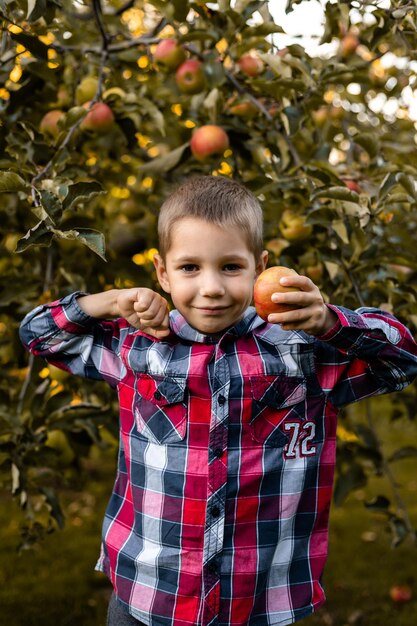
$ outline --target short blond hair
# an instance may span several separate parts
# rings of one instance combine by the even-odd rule
[[[220,176],[211,176],[195,176],[179,186],[164,202],[160,209],[158,224],[159,250],[163,259],[171,246],[171,234],[175,223],[182,219],[189,217],[196,217],[217,225],[227,227],[238,227],[244,234],[248,247],[253,253],[257,260],[263,251],[263,216],[262,209],[257,199],[252,192],[235,180]]]

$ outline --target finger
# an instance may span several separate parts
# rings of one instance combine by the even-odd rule
[[[291,275],[280,278],[280,285],[287,287],[296,287],[304,291],[310,291],[318,288],[316,286],[308,277],[301,275]]]
[[[307,307],[306,308],[294,309],[294,310],[278,313],[271,313],[268,317],[268,322],[282,325],[293,324],[299,326],[304,323],[311,318],[314,312],[311,308]]]
[[[167,304],[166,300],[160,297],[151,299],[148,302],[144,301],[143,305],[142,302],[135,303],[134,308],[137,313],[142,317],[147,320],[151,320],[161,314],[161,311],[165,312],[167,308]]]

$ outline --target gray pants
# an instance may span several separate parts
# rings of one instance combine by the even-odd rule
[[[127,610],[122,603],[118,601],[116,596],[113,591],[109,603],[106,626],[146,626],[141,622],[140,622],[130,615]]]

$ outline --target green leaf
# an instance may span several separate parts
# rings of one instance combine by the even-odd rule
[[[102,232],[92,229],[84,228],[80,228],[66,231],[62,231],[54,229],[54,233],[59,239],[72,240],[78,240],[94,252],[106,262],[105,251],[105,238]]]
[[[326,198],[339,200],[343,200],[352,202],[357,203],[359,202],[359,194],[356,192],[351,190],[344,186],[334,186],[326,189],[320,189],[311,196],[313,200],[320,198]]]
[[[56,218],[61,216],[63,209],[62,204],[57,196],[49,191],[45,190],[41,190],[40,194],[41,196],[42,205],[50,218],[51,218],[54,222]]]
[[[143,165],[138,168],[139,172],[149,174],[158,174],[166,172],[174,168],[180,161],[183,155],[184,150],[189,146],[189,142],[184,144],[173,150],[169,153],[160,157],[157,157],[151,161]]]
[[[47,502],[51,508],[51,513],[53,517],[54,517],[58,524],[59,528],[63,528],[65,524],[65,519],[57,496],[55,492],[52,488],[48,487],[42,487],[41,491],[45,496]]]
[[[68,188],[68,192],[63,202],[62,207],[64,211],[70,208],[75,204],[86,201],[99,194],[105,193],[105,191],[101,185],[101,184],[95,181],[89,182],[79,182],[69,186]]]
[[[50,226],[47,226],[43,220],[34,227],[29,230],[24,237],[23,237],[17,242],[16,251],[17,253],[21,253],[31,246],[37,245],[38,246],[50,246],[54,234]]]
[[[142,114],[144,113],[148,114],[151,119],[155,124],[156,127],[161,133],[164,137],[166,135],[165,124],[165,119],[163,115],[157,106],[153,102],[146,98],[138,98],[137,101],[138,106]],[[138,129],[139,124],[135,124]]]
[[[47,0],[28,0],[28,6],[26,20],[33,22],[39,19],[45,14],[47,6]]]
[[[391,462],[408,458],[417,457],[417,448],[412,446],[406,446],[404,447],[399,449],[394,452],[388,459],[389,462]]]
[[[412,198],[416,198],[416,190],[414,182],[410,179],[410,177],[405,174],[401,172],[400,172],[395,175],[396,180],[405,190]]]
[[[39,59],[43,61],[48,61],[48,46],[46,45],[35,36],[30,35],[26,33],[20,32],[22,33],[11,33],[11,38],[15,41],[23,46],[34,56]]]
[[[334,501],[336,506],[341,506],[351,491],[363,487],[367,481],[365,473],[361,465],[357,463],[352,463],[349,468],[342,473],[337,477],[334,494]]]
[[[368,153],[371,158],[375,158],[379,152],[379,143],[374,134],[368,133],[362,133],[354,137],[354,142],[363,148]]]
[[[333,229],[340,238],[345,244],[349,244],[349,237],[346,225],[343,219],[335,219],[337,220],[333,220],[331,225]]]
[[[189,9],[188,0],[172,0],[172,3],[174,7],[174,17],[176,21],[182,22],[186,19]]]
[[[268,23],[263,23],[259,25],[246,28],[242,31],[242,39],[247,38],[255,36],[266,36],[275,33],[284,33],[282,27],[275,23],[271,22],[266,22]]]
[[[0,171],[0,193],[11,192],[28,191],[28,186],[24,180],[17,174],[13,172],[7,171]]]
[[[372,501],[365,502],[365,507],[373,511],[382,512],[387,512],[389,508],[390,504],[390,500],[383,495],[379,495],[371,500]]]
[[[390,521],[391,529],[393,533],[392,548],[397,547],[404,541],[408,534],[408,530],[406,525],[404,521],[399,517],[393,516]]]

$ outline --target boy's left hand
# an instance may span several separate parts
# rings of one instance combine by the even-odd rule
[[[268,316],[268,322],[273,323],[280,324],[284,330],[302,330],[312,335],[320,336],[326,333],[333,327],[337,320],[336,314],[330,309],[326,305],[319,289],[308,277],[300,275],[281,277],[280,284],[286,287],[296,287],[301,291],[283,292],[277,292],[273,294],[271,298],[273,302],[277,303],[298,305],[299,308],[290,311],[279,313],[273,313]]]

